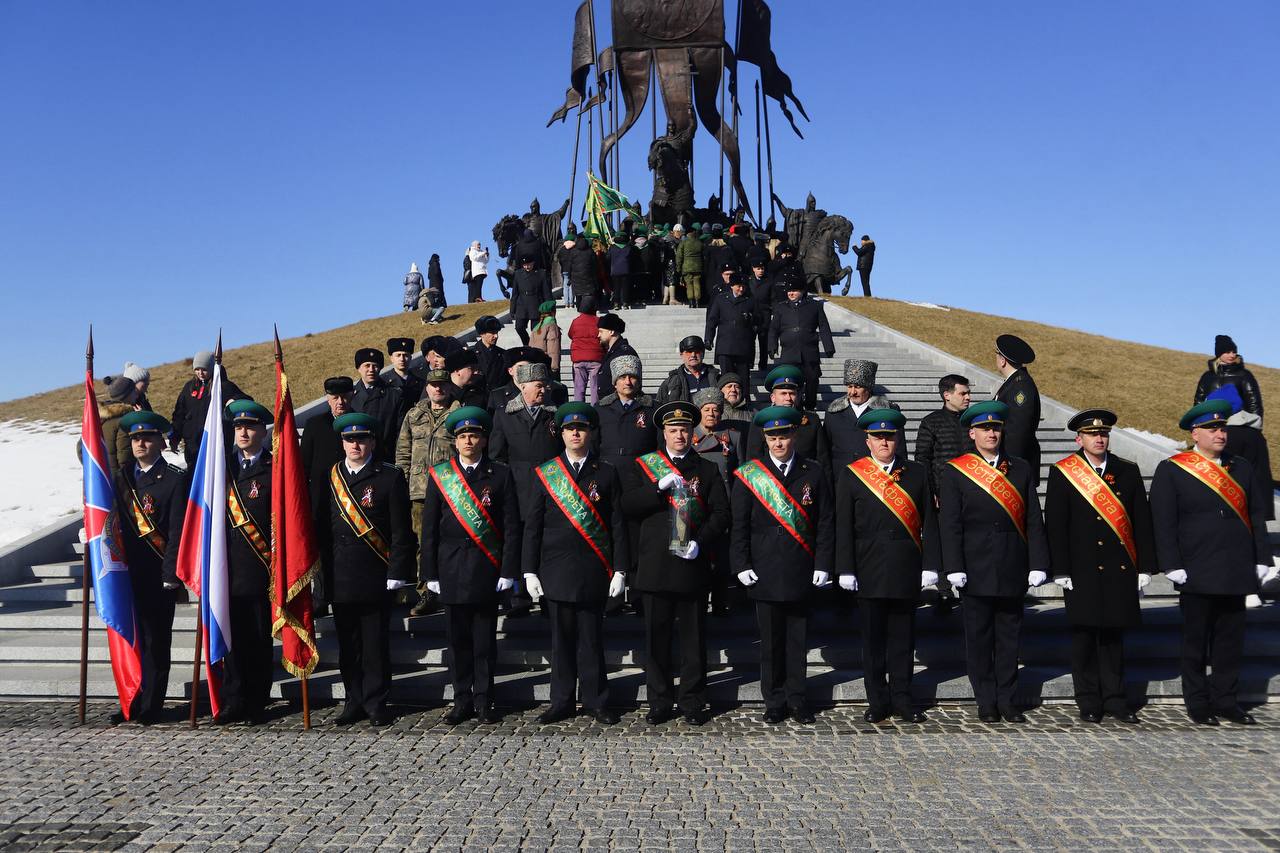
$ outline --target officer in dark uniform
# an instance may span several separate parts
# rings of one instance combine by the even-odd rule
[[[972,405],[961,415],[961,424],[967,427],[976,450],[953,460],[940,476],[939,526],[944,568],[951,586],[961,591],[967,667],[982,722],[1026,722],[1025,716],[1015,706],[1019,640],[1026,590],[1046,582],[1050,560],[1041,511],[1028,462],[1002,451],[1002,426],[1009,409],[997,400]]]
[[[633,587],[643,594],[646,635],[645,669],[649,711],[646,720],[655,726],[671,719],[677,702],[684,719],[695,726],[705,723],[706,649],[705,625],[708,593],[713,579],[711,560],[719,541],[727,534],[730,521],[728,499],[721,474],[714,462],[702,458],[691,446],[693,428],[701,416],[693,404],[677,400],[660,406],[655,415],[663,436],[661,448],[640,457],[622,469],[622,507],[633,528],[638,528],[639,554]],[[679,551],[673,542],[672,511],[675,501],[687,501],[688,528]],[[679,625],[681,669],[678,697],[674,689],[672,647],[677,621]]]
[[[230,625],[231,647],[226,660],[221,697],[222,708],[214,723],[222,725],[243,721],[253,725],[264,721],[264,710],[269,702],[273,672],[272,615],[268,589],[271,559],[272,519],[271,511],[272,457],[266,445],[266,425],[273,421],[272,413],[259,403],[239,399],[226,406],[225,415],[233,434],[234,453],[228,460],[226,549],[230,588]]]
[[[1041,453],[1036,431],[1041,417],[1040,397],[1036,384],[1025,367],[1035,360],[1035,351],[1021,337],[1005,334],[996,339],[996,366],[1004,381],[993,398],[1008,406],[1007,422],[1004,426],[1003,450],[1010,455],[1025,460],[1030,465],[1033,485],[1038,485],[1040,477]]]
[[[1067,618],[1072,630],[1071,666],[1077,704],[1082,721],[1100,723],[1104,713],[1126,723],[1138,723],[1138,718],[1127,706],[1124,687],[1123,630],[1141,625],[1140,590],[1147,585],[1156,566],[1151,517],[1142,476],[1138,466],[1109,452],[1109,436],[1118,416],[1106,409],[1090,409],[1078,413],[1068,421],[1067,429],[1075,432],[1079,451],[1049,468],[1044,516],[1056,585],[1063,587]]]
[[[753,299],[755,310],[756,350],[758,354],[758,369],[762,373],[766,370],[768,355],[768,337],[773,307],[773,286],[765,274],[767,259],[767,251],[764,255],[751,258],[746,279],[748,290]]]
[[[897,447],[906,416],[894,409],[875,409],[864,412],[856,424],[865,434],[869,454],[835,471],[836,562],[841,589],[858,594],[865,688],[869,706],[863,718],[877,724],[894,712],[904,723],[924,722],[924,714],[913,709],[910,685],[914,666],[914,619],[922,588],[936,584],[941,561],[934,501],[924,465],[900,458]]]
[[[379,423],[376,435],[379,461],[393,462],[398,433],[405,413],[399,388],[394,386],[380,375],[383,365],[383,353],[375,348],[362,348],[355,353],[355,365],[359,374],[351,402],[353,412],[363,413],[371,416]]]
[[[480,372],[478,358],[474,349],[462,349],[447,355],[444,368],[450,375],[450,381],[454,388],[454,398],[463,406],[476,406],[484,409],[488,400],[488,391],[485,378]]]
[[[129,717],[145,725],[160,721],[168,686],[171,657],[172,627],[177,597],[183,592],[175,571],[188,495],[186,472],[165,462],[162,455],[170,422],[152,411],[127,412],[121,419],[119,427],[129,435],[134,461],[122,464],[114,479],[137,618],[141,661],[141,684]],[[123,715],[112,715],[115,722],[123,721]]]
[[[768,455],[738,468],[731,496],[732,519],[731,554],[739,579],[755,602],[761,638],[761,689],[766,708],[763,720],[771,725],[782,722],[788,714],[799,724],[815,721],[806,699],[806,677],[808,601],[813,589],[829,586],[834,554],[833,496],[826,471],[815,461],[797,455],[795,435],[803,413],[789,406],[771,406],[756,414],[753,424],[765,433]],[[780,517],[792,520],[785,525]]]
[[[828,359],[835,355],[835,346],[824,308],[824,303],[805,293],[805,282],[803,274],[789,271],[782,275],[787,295],[786,301],[776,304],[770,321],[769,350],[771,354],[779,353],[778,362],[799,365],[804,377],[804,407],[811,410],[817,408],[817,394],[821,368],[819,344]]]
[[[1180,427],[1189,431],[1194,448],[1159,463],[1150,490],[1158,565],[1178,590],[1184,623],[1181,662],[1184,701],[1191,719],[1201,725],[1217,725],[1220,718],[1248,726],[1257,721],[1237,704],[1239,669],[1244,646],[1245,598],[1276,578],[1266,526],[1266,508],[1272,501],[1267,473],[1255,471],[1243,457],[1225,455],[1230,402],[1211,399],[1192,408],[1181,418]]]
[[[793,440],[796,454],[802,458],[813,459],[826,471],[830,470],[831,458],[829,446],[822,424],[815,412],[803,409],[799,405],[799,390],[802,379],[801,369],[795,365],[785,364],[775,367],[765,378],[764,385],[770,396],[770,405],[794,407],[799,413]],[[745,451],[747,458],[764,459],[768,454],[766,436],[763,430],[753,421],[747,436]]]
[[[444,718],[447,725],[457,725],[474,716],[482,723],[495,723],[500,718],[492,711],[491,696],[496,659],[496,624],[499,595],[512,589],[519,570],[521,534],[514,480],[508,467],[490,460],[485,452],[493,418],[483,409],[473,406],[457,409],[448,416],[445,426],[455,438],[455,456],[434,468],[428,484],[423,517],[420,580],[444,605],[453,681],[453,707]]]
[[[749,379],[754,360],[757,310],[755,300],[746,291],[746,281],[740,272],[732,271],[728,277],[729,288],[712,298],[707,314],[704,338],[707,347],[714,348],[717,364],[722,374],[733,373]]]
[[[472,347],[477,357],[477,366],[484,379],[485,391],[490,392],[505,384],[508,380],[503,357],[505,350],[495,343],[502,328],[502,321],[491,315],[486,315],[476,319],[475,328],[478,337]]]
[[[389,384],[400,389],[402,409],[407,412],[421,398],[425,385],[423,377],[409,370],[409,366],[415,347],[415,342],[411,337],[390,338],[387,342],[387,350],[393,369],[385,378]]]
[[[317,530],[327,528],[329,521],[329,474],[334,464],[344,457],[341,437],[332,428],[335,419],[351,411],[350,402],[355,388],[351,377],[339,376],[326,379],[323,386],[328,408],[314,415],[305,423],[300,443],[301,456],[308,481],[314,525]],[[321,616],[327,614],[329,599],[323,578],[331,576],[332,565],[322,565],[331,555],[321,550],[322,569],[313,582],[313,603],[315,614]]]
[[[332,605],[339,648],[339,666],[345,690],[345,706],[334,723],[345,726],[367,717],[373,726],[386,726],[393,720],[386,706],[391,679],[389,644],[390,591],[406,587],[413,577],[417,543],[411,523],[409,491],[403,473],[392,464],[378,462],[377,435],[381,425],[371,415],[355,412],[336,418],[333,427],[343,440],[344,458],[333,466],[330,475],[329,525],[321,529],[321,549],[331,551],[332,577],[325,580]]]
[[[555,413],[555,423],[564,439],[564,452],[540,466],[533,479],[532,496],[523,514],[524,529],[522,566],[527,587],[534,600],[545,595],[552,629],[551,706],[538,717],[544,725],[567,719],[575,713],[575,687],[585,711],[604,726],[618,722],[618,715],[608,708],[608,693],[603,644],[603,617],[607,599],[621,596],[625,585],[625,566],[629,565],[627,526],[620,506],[621,486],[617,470],[590,452],[590,431],[597,426],[597,411],[587,403],[574,401],[563,405]]]

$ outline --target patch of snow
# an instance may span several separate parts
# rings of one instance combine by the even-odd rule
[[[79,424],[39,421],[2,421],[0,425],[0,469],[6,473],[0,480],[0,546],[7,545],[65,517],[83,512],[82,471],[76,452],[80,431]],[[186,467],[182,455],[165,451],[166,460],[180,467]]]
[[[932,303],[926,302],[921,302],[907,301],[904,303],[912,306],[932,309],[944,311],[950,311],[950,308]]]
[[[1132,428],[1122,428],[1121,431],[1160,446],[1171,454],[1181,451],[1186,445],[1184,440],[1176,439],[1160,434],[1154,433]]]

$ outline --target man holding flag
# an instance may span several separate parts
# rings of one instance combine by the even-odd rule
[[[260,404],[248,399],[232,401],[226,408],[226,417],[233,430],[234,454],[229,467],[226,522],[227,559],[230,579],[230,610],[231,650],[226,663],[221,710],[214,722],[220,726],[243,720],[252,725],[263,721],[272,681],[272,617],[267,585],[271,562],[272,516],[272,454],[265,448],[266,425],[272,422],[272,414]]]
[[[172,627],[177,596],[181,587],[175,572],[184,522],[185,481],[183,471],[163,461],[164,437],[171,427],[166,419],[152,411],[137,411],[124,415],[119,428],[128,434],[134,461],[123,464],[115,479],[116,495],[123,523],[123,539],[137,623],[137,641],[133,644],[140,654],[141,684],[129,711],[115,716],[113,720],[135,719],[146,725],[160,720],[168,685],[171,656]],[[108,581],[108,577],[99,577],[98,572],[112,570],[95,568],[95,592]],[[100,612],[108,602],[98,600]],[[113,647],[113,670],[117,666]]]
[[[198,632],[205,660],[211,709],[216,719],[222,712],[221,691],[225,663],[232,646],[227,539],[227,526],[223,520],[227,512],[227,448],[224,438],[223,396],[220,364],[222,344],[218,341],[208,406],[199,450],[189,475],[190,483],[182,538],[177,558],[177,575],[199,599],[199,619]],[[198,694],[198,684],[192,684],[193,707]]]

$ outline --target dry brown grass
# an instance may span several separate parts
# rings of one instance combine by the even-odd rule
[[[323,395],[323,379],[337,375],[355,376],[352,358],[356,349],[366,346],[383,348],[388,338],[396,336],[412,337],[417,342],[432,334],[453,335],[472,328],[478,316],[503,312],[509,303],[504,300],[480,304],[464,304],[447,308],[444,321],[438,326],[423,326],[417,313],[399,313],[282,341],[285,362],[295,406]],[[229,379],[270,409],[275,399],[274,345],[269,341],[225,351],[224,361]],[[82,385],[77,384],[0,404],[0,420],[79,421],[83,404]],[[168,417],[183,385],[191,377],[190,354],[181,360],[150,367],[151,384],[147,395],[155,409]],[[105,399],[105,389],[98,384],[99,399]]]
[[[835,297],[837,304],[994,372],[994,340],[999,334],[1010,333],[1023,337],[1035,348],[1037,357],[1032,371],[1041,392],[1075,407],[1101,406],[1117,411],[1123,425],[1177,438],[1183,436],[1176,424],[1192,403],[1196,385],[1210,354],[1190,353],[1109,338],[1071,329],[952,308],[949,312],[878,298]],[[1280,369],[1248,364],[1260,385],[1264,399],[1280,406]],[[1274,414],[1264,420],[1264,433],[1273,452],[1273,476],[1280,476],[1280,420]],[[1214,330],[1210,329],[1205,343],[1211,343]]]

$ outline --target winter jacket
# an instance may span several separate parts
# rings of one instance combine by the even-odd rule
[[[1208,369],[1202,375],[1197,386],[1194,399],[1195,404],[1203,402],[1210,393],[1226,385],[1235,385],[1243,404],[1242,410],[1259,416],[1263,416],[1263,404],[1259,386],[1253,374],[1245,366],[1243,358],[1232,364],[1217,363],[1217,359],[1209,359],[1207,365]]]
[[[701,274],[703,270],[703,245],[697,236],[690,234],[684,237],[676,248],[676,270],[679,275]]]
[[[575,362],[602,362],[604,355],[603,349],[598,338],[598,317],[593,314],[579,313],[569,326],[569,336],[571,343],[571,359]]]
[[[529,345],[547,353],[551,360],[550,368],[553,376],[558,376],[560,368],[561,352],[561,330],[553,317],[546,321],[539,321],[539,325],[530,330],[530,340]]]
[[[445,421],[450,412],[460,408],[460,404],[454,400],[447,408],[433,409],[430,402],[424,399],[410,409],[404,419],[397,441],[395,455],[395,464],[406,476],[411,500],[420,501],[425,499],[430,468],[449,459],[454,449],[453,438],[445,428]]]
[[[856,265],[856,270],[872,270],[874,260],[875,244],[873,241],[867,241],[865,246],[854,245],[850,246],[858,258]]]
[[[960,414],[943,407],[924,416],[920,422],[916,439],[915,460],[925,465],[929,472],[930,490],[935,496],[939,494],[939,476],[949,461],[972,449],[967,429],[960,425]]]
[[[631,274],[636,264],[633,255],[635,251],[631,245],[613,245],[608,249],[609,271],[611,276],[621,276]]]
[[[98,410],[102,434],[104,439],[108,458],[109,474],[114,473],[122,464],[133,461],[131,441],[127,433],[120,429],[120,421],[123,416],[134,410],[134,405],[126,403],[107,402],[98,404]]]
[[[597,399],[600,400],[614,393],[614,386],[611,369],[611,365],[613,360],[624,355],[639,356],[634,349],[624,337],[619,337],[608,350],[604,351],[604,355],[601,367],[597,375]]]
[[[552,299],[552,290],[546,270],[536,268],[530,272],[520,268],[515,272],[511,300],[511,313],[513,321],[527,320],[532,322],[539,318],[538,306],[542,303]]]
[[[171,419],[173,442],[180,439],[185,442],[184,453],[189,464],[194,462],[198,453],[209,403],[210,388],[193,377],[184,385],[177,398]],[[236,399],[253,399],[226,377],[225,367],[221,367],[222,373],[222,395],[224,404]]]
[[[584,295],[594,292],[597,285],[597,264],[595,255],[586,239],[579,236],[572,249],[565,251],[561,258],[561,270],[568,273],[570,283],[576,295]]]
[[[406,275],[404,282],[404,289],[403,306],[410,309],[416,308],[419,297],[423,289],[423,278],[420,272],[411,272]]]

